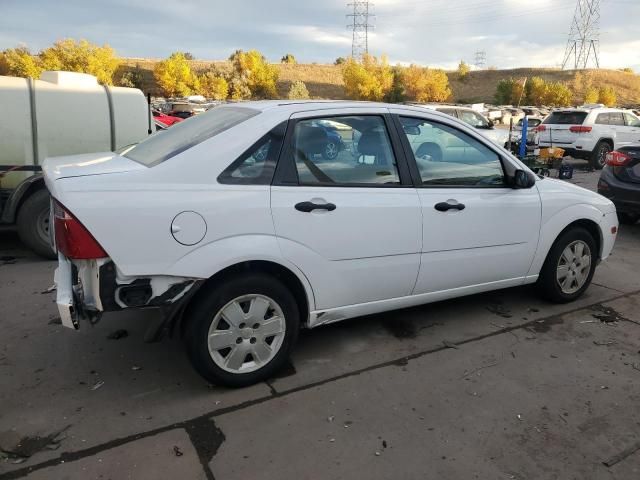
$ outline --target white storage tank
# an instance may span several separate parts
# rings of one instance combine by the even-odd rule
[[[0,166],[36,166],[40,165],[46,157],[91,152],[110,151],[140,141],[150,134],[150,115],[147,100],[139,89],[98,85],[96,77],[87,74],[59,71],[44,71],[39,80],[0,76],[0,103],[4,120],[0,124]],[[2,188],[13,188],[33,172],[23,170],[8,173],[2,180]]]

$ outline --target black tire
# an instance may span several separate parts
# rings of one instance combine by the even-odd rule
[[[49,236],[49,223],[50,197],[47,189],[40,189],[27,198],[21,206],[18,212],[17,219],[18,234],[23,243],[36,253],[41,256],[48,259],[55,259],[56,256],[51,246]]]
[[[340,145],[333,141],[329,141],[325,146],[325,148],[322,153],[322,157],[326,160],[331,160],[336,159],[340,151]]]
[[[617,215],[618,215],[618,219],[620,224],[631,225],[635,224],[640,218],[640,214],[623,212],[618,212]]]
[[[193,306],[188,309],[186,321],[188,322],[185,337],[186,350],[192,365],[200,375],[213,384],[231,387],[245,387],[270,378],[284,366],[297,340],[300,322],[300,315],[296,301],[291,291],[275,277],[261,273],[249,273],[230,277],[197,297]],[[233,373],[220,368],[214,361],[209,351],[208,341],[209,329],[217,313],[234,298],[249,294],[260,294],[269,297],[279,304],[285,318],[285,335],[279,350],[271,360],[259,369],[248,373]]]
[[[606,141],[600,141],[596,146],[593,151],[591,155],[590,162],[593,169],[597,170],[601,170],[605,166],[606,162],[606,154],[612,151],[612,146]]]
[[[567,303],[575,300],[580,297],[589,286],[591,282],[595,270],[598,257],[598,252],[595,241],[590,233],[586,230],[580,227],[574,227],[562,233],[555,242],[549,252],[540,273],[537,283],[539,293],[546,299],[555,303]],[[591,255],[590,269],[585,282],[580,289],[573,293],[569,294],[562,291],[561,287],[556,278],[557,272],[557,267],[562,253],[566,247],[576,240],[580,240],[588,245]]]

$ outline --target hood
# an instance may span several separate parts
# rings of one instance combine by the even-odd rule
[[[106,152],[47,158],[42,165],[45,181],[50,182],[63,178],[129,172],[127,171],[146,169],[147,167],[112,152]]]
[[[507,143],[509,132],[508,130],[494,128],[492,129],[478,129],[479,132],[485,137],[502,147]]]
[[[604,214],[610,213],[616,211],[615,205],[607,198],[597,193],[574,184],[561,180],[546,177],[537,181],[536,185],[541,194],[550,196],[559,195],[566,199],[565,202],[567,205],[580,203],[592,205],[600,210]]]

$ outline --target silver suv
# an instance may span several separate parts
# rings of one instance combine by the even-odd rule
[[[610,152],[626,145],[640,143],[640,119],[632,111],[613,108],[607,108],[602,105],[586,105],[581,107],[561,109],[554,111],[537,127],[539,146],[544,147],[556,146],[564,149],[565,153],[574,157],[589,160],[593,168],[602,169],[606,162],[606,155]]]

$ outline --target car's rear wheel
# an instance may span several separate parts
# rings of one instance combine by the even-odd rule
[[[618,212],[618,219],[621,224],[632,225],[636,223],[640,218],[640,214],[631,213],[623,212]]]
[[[266,274],[256,273],[231,277],[200,297],[194,307],[190,309],[186,337],[187,353],[195,369],[206,379],[214,384],[235,387],[247,386],[271,377],[284,365],[297,339],[300,315],[294,296],[279,280]]]
[[[588,231],[580,227],[576,227],[566,231],[557,239],[549,252],[542,269],[537,284],[541,294],[549,300],[558,303],[564,303],[572,301],[581,296],[590,284],[595,270],[597,258],[597,249],[595,241]]]
[[[600,141],[596,146],[592,153],[591,160],[591,166],[597,170],[601,170],[605,166],[606,162],[606,155],[612,151],[612,147],[609,143],[605,141]]]
[[[56,258],[50,242],[49,233],[50,196],[46,189],[40,189],[28,197],[21,206],[17,216],[17,226],[20,239],[32,250],[39,255],[51,259]]]

